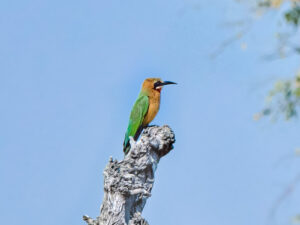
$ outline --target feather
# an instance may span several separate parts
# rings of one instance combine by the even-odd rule
[[[123,146],[123,150],[126,155],[130,149],[130,145],[129,138],[131,136],[136,140],[137,140],[143,128],[143,122],[149,106],[149,99],[147,95],[145,93],[141,92],[132,109],[130,116],[128,127],[126,132],[124,141]]]

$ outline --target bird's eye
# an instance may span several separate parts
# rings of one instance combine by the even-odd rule
[[[156,83],[155,81],[154,88],[155,89],[160,86],[161,86],[162,82],[161,81],[157,81]]]

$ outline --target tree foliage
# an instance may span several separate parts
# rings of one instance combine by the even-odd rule
[[[254,119],[259,119],[264,116],[270,116],[275,119],[282,115],[288,120],[292,118],[297,116],[300,106],[300,70],[293,79],[281,81],[277,81],[269,92],[267,98],[267,106],[260,112],[255,115]],[[283,14],[283,18],[286,24],[290,25],[297,31],[300,25],[300,0],[263,0],[257,2],[257,7],[267,10],[280,8],[284,3],[288,4],[288,8]],[[291,47],[294,53],[300,54],[300,44],[296,45],[292,45]]]
[[[297,111],[299,110],[300,106],[300,71],[294,79],[277,81],[269,92],[266,99],[267,105],[262,111],[255,115],[255,120],[259,119],[264,116],[272,116],[274,120],[283,115],[287,121],[288,120],[298,115]]]
[[[266,100],[266,107],[254,116],[255,119],[259,119],[266,116],[276,119],[282,116],[287,120],[295,117],[299,115],[300,107],[300,69],[293,78],[285,80],[280,80],[275,83],[267,95]],[[279,49],[284,51],[279,51],[280,57],[278,58],[285,58],[286,54],[284,45],[286,44],[290,45],[288,49],[293,53],[300,54],[300,44],[299,35],[300,17],[300,0],[257,0],[256,5],[257,9],[270,10],[278,10],[282,15],[282,19],[287,26],[291,28],[294,32],[286,36],[284,35],[278,35],[279,39],[283,37],[283,44]],[[279,197],[273,206],[272,216],[278,207],[294,190],[300,182],[300,172],[296,176],[296,177]],[[291,220],[292,224],[300,224],[300,214],[296,214]],[[299,147],[296,152],[295,156],[299,157]],[[283,13],[278,9],[283,7],[285,9]],[[296,39],[296,44],[290,41],[290,39]]]

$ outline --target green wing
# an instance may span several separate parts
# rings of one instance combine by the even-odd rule
[[[130,116],[128,127],[126,132],[124,141],[123,146],[123,151],[124,151],[126,155],[130,149],[129,137],[132,136],[136,141],[139,136],[143,128],[142,125],[145,116],[148,110],[149,105],[149,101],[148,96],[140,94],[133,107]]]

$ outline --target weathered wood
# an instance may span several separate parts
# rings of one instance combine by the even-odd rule
[[[131,150],[122,161],[119,162],[110,158],[109,162],[104,170],[104,197],[100,211],[100,216],[94,220],[87,216],[82,216],[88,225],[148,225],[147,221],[140,216],[142,212],[147,200],[150,196],[154,181],[154,174],[161,157],[169,153],[173,148],[173,144],[175,141],[175,137],[173,131],[166,125],[161,127],[155,126],[149,127],[144,130],[139,141],[135,142],[131,138]]]

